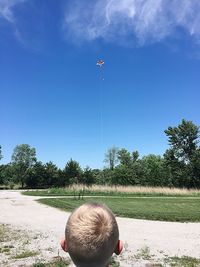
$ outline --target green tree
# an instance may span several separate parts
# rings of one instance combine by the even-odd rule
[[[15,181],[15,171],[12,165],[12,164],[8,163],[10,164],[0,165],[0,184],[2,184],[12,189],[14,185]]]
[[[113,171],[108,168],[106,168],[102,170],[95,169],[97,170],[93,170],[93,172],[95,179],[95,183],[97,184],[104,185],[108,185],[112,184],[112,175]]]
[[[123,165],[130,166],[135,162],[137,161],[139,157],[139,152],[137,151],[133,151],[131,154],[127,149],[123,148],[119,150],[118,151],[118,157],[119,163]]]
[[[0,160],[3,158],[2,153],[2,149],[0,144]]]
[[[102,178],[102,171],[99,169],[92,169],[93,174],[94,178],[94,183],[97,184],[101,184],[102,183],[103,184],[101,180]]]
[[[118,153],[118,158],[119,162],[121,165],[130,166],[132,162],[132,160],[131,153],[124,148],[123,148],[119,150]]]
[[[82,174],[83,178],[82,179],[84,184],[88,185],[86,186],[90,186],[94,183],[95,179],[94,172],[93,173],[92,169],[87,166],[84,170],[83,172],[83,176]]]
[[[57,184],[58,176],[58,170],[57,166],[50,161],[51,162],[46,163],[44,167],[45,167],[46,182],[46,186],[49,187],[55,186]]]
[[[55,186],[59,186],[62,182],[58,179],[60,178],[59,175],[61,175],[56,165],[51,162],[51,161],[45,164],[42,163],[37,161],[32,168],[29,169],[27,175],[26,179],[26,183],[27,187],[32,188],[47,188]]]
[[[69,186],[70,181],[69,180],[66,176],[65,171],[64,171],[60,169],[58,169],[58,178],[55,185],[57,187],[62,187]]]
[[[164,154],[164,160],[166,168],[169,172],[169,176],[171,181],[171,185],[175,187],[184,187],[185,182],[184,180],[186,169],[186,165],[182,162],[181,162],[175,157],[173,149],[167,149],[165,153]]]
[[[47,183],[46,178],[47,177],[45,167],[43,163],[39,161],[37,161],[32,168],[29,168],[26,175],[26,184],[28,188],[45,188],[47,187]]]
[[[199,138],[199,127],[197,126],[191,121],[182,120],[181,124],[176,127],[169,127],[165,132],[168,137],[168,140],[170,145],[170,149],[165,152],[164,157],[166,164],[169,168],[171,173],[172,178],[172,182],[174,186],[184,187],[188,187],[188,188],[196,186],[199,178],[198,169],[196,166],[198,163],[198,154],[199,146],[198,148]]]
[[[146,175],[147,169],[146,169],[147,167],[143,160],[142,159],[138,159],[134,161],[133,164],[132,168],[133,174],[135,178],[135,184],[138,185],[142,186],[146,186]]]
[[[132,159],[133,163],[136,162],[139,158],[139,152],[137,151],[133,151],[132,154]]]
[[[12,162],[15,168],[15,169],[17,176],[18,181],[21,183],[22,188],[23,188],[26,181],[28,171],[36,162],[36,152],[35,148],[31,148],[28,144],[20,144],[22,145],[17,145],[14,149],[12,156]]]
[[[112,177],[112,182],[113,184],[130,185],[135,185],[139,183],[139,176],[138,176],[140,172],[139,169],[140,169],[140,165],[138,161],[139,155],[138,151],[134,151],[131,153],[127,150],[124,148],[123,148],[118,151],[118,159],[120,164],[114,169],[114,174]]]
[[[145,184],[143,185],[150,186],[169,186],[169,177],[168,173],[170,172],[167,172],[164,159],[161,156],[157,155],[152,154],[145,156],[142,158],[144,169],[145,170],[144,175],[143,181]]]
[[[182,161],[186,163],[190,162],[194,154],[198,147],[199,137],[199,127],[195,125],[192,121],[187,121],[183,119],[181,123],[178,127],[168,127],[168,129],[164,131],[168,137],[168,141],[170,145],[173,152],[174,156],[178,161]]]
[[[117,185],[135,185],[136,183],[137,178],[131,167],[127,167],[126,165],[121,165],[123,164],[119,165],[114,169],[111,177],[112,179],[112,184]]]
[[[190,172],[192,177],[190,186],[197,188],[200,188],[200,149],[197,149],[197,150],[194,154],[191,161],[190,168]]]
[[[109,149],[108,150],[105,154],[105,157],[104,162],[108,164],[110,169],[113,170],[115,166],[118,162],[118,149],[117,147],[113,147]]]
[[[81,183],[82,174],[82,170],[78,162],[74,160],[70,159],[67,163],[65,167],[64,172],[67,180],[68,179],[69,179],[71,184],[76,183]]]

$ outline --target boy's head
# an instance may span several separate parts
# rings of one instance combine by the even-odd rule
[[[113,253],[120,254],[122,248],[122,244],[119,240],[119,235],[118,226],[115,218],[112,212],[105,205],[93,203],[89,203],[81,206],[74,211],[70,216],[67,222],[65,232],[65,240],[62,240],[61,243],[62,248],[69,253],[73,261],[77,266],[86,267],[92,266],[99,267],[97,266],[105,267]]]

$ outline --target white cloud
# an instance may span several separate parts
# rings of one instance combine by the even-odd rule
[[[14,23],[15,22],[15,18],[13,13],[13,9],[16,5],[25,1],[26,0],[0,0],[0,18],[2,18],[11,23]]]
[[[72,38],[80,40],[80,39],[90,41],[98,38],[102,38],[107,41],[114,41],[127,40],[127,37],[133,36],[141,44],[148,42],[154,42],[159,41],[171,35],[181,28],[198,41],[200,41],[200,0],[74,0],[69,3],[66,9],[64,28],[67,34]]]

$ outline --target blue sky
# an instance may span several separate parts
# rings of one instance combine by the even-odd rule
[[[26,143],[36,148],[37,158],[43,162],[52,161],[62,169],[70,158],[77,160],[83,168],[87,165],[93,168],[103,167],[104,154],[108,148],[115,146],[120,148],[125,147],[130,151],[138,150],[141,156],[152,153],[162,155],[168,147],[167,140],[164,131],[169,126],[177,126],[184,117],[200,126],[200,89],[200,2],[196,0],[155,0],[138,1],[134,0],[76,0],[72,1],[36,0],[0,0],[0,7],[0,121],[1,125],[0,140],[3,157],[1,163],[9,163],[14,147],[19,144]],[[96,65],[97,59],[104,59],[105,63],[103,69],[104,81],[102,81],[100,70]]]

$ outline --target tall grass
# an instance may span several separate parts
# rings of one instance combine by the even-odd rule
[[[118,186],[98,185],[94,185],[90,187],[86,187],[86,186],[79,184],[80,185],[75,184],[77,185],[72,185],[66,188],[66,190],[73,190],[75,189],[76,191],[86,189],[92,192],[109,192],[107,193],[114,192],[122,193],[151,194],[155,194],[153,193],[160,194],[168,195],[175,194],[173,195],[179,194],[177,195],[194,194],[200,194],[200,190],[196,189],[185,189],[187,188],[182,189],[178,188],[160,187],[154,187],[134,186]]]
[[[79,185],[75,184],[65,188],[53,188],[45,190],[28,191],[23,194],[29,195],[46,196],[71,196],[81,194],[81,195],[98,196],[200,196],[200,190],[194,189],[191,190],[187,189],[174,188],[162,187],[153,187],[131,186],[117,186],[99,185],[95,185],[88,187],[84,185],[79,184]]]

